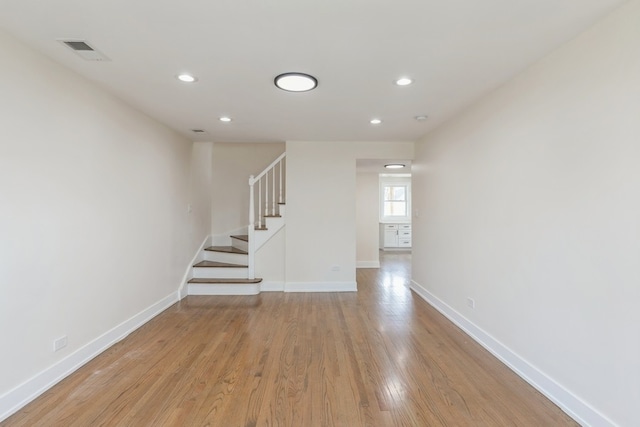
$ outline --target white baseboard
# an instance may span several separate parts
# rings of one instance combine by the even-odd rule
[[[284,292],[357,292],[357,282],[285,282]]]
[[[211,243],[213,240],[212,236],[207,236],[202,243],[187,267],[180,286],[178,291],[180,300],[184,298],[188,295],[188,281],[192,275],[192,267],[197,263],[203,259],[202,253],[205,247],[211,246]]]
[[[260,288],[261,292],[283,292],[285,289],[285,282],[283,281],[264,281],[260,283]]]
[[[160,313],[179,300],[177,291],[176,291],[100,336],[71,354],[0,397],[0,421],[4,420],[62,380],[114,344],[118,342]]]
[[[446,317],[518,375],[539,391],[558,406],[566,413],[583,426],[614,427],[615,423],[597,410],[524,359],[434,295],[421,285],[412,280],[410,286],[413,291]]]
[[[380,264],[379,260],[372,260],[370,261],[357,261],[356,264],[356,268],[380,268]]]

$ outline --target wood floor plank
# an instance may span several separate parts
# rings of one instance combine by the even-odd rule
[[[4,426],[222,426],[226,427],[321,426],[578,426],[573,420],[409,290],[410,253],[384,253],[381,269],[358,269],[358,293],[263,294],[252,296],[188,296],[84,366],[0,425]]]

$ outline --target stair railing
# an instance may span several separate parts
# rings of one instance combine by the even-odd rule
[[[275,216],[279,216],[279,205],[285,202],[285,178],[284,180],[286,153],[283,153],[264,170],[256,176],[251,175],[249,178],[249,185],[250,189],[249,202],[248,251],[248,269],[249,279],[255,279],[254,259],[255,251],[255,231],[266,228],[266,217]]]

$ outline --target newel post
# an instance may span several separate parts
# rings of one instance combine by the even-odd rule
[[[255,213],[254,190],[254,186],[255,182],[253,174],[249,178],[249,191],[250,195],[249,206],[249,213],[248,238],[248,279],[254,279],[255,277],[254,261],[255,235]]]

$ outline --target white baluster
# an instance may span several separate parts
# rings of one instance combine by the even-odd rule
[[[268,171],[265,175],[265,196],[264,215],[265,217],[269,215],[269,176]]]
[[[283,193],[282,188],[283,190],[282,181],[282,173],[283,163],[282,159],[279,163],[279,203],[283,203]]]
[[[275,216],[276,212],[276,198],[275,194],[276,190],[275,169],[275,166],[272,170],[272,203],[271,212],[272,216]]]
[[[261,179],[257,182],[259,183],[258,196],[258,228],[262,228],[262,214],[261,210],[262,202],[262,181]]]

